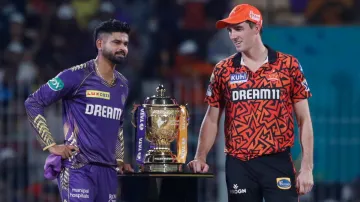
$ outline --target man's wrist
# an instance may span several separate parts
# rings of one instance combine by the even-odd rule
[[[49,150],[50,148],[56,145],[56,143],[53,143],[43,148],[43,151]]]
[[[198,160],[201,161],[206,162],[206,157],[202,156],[196,156],[195,155],[194,160]]]
[[[313,170],[313,164],[303,163],[301,165],[300,171],[305,171],[312,172]]]

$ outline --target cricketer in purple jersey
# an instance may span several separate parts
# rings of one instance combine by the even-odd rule
[[[89,163],[97,163],[112,166],[116,166],[116,159],[123,162],[124,152],[124,144],[122,130],[122,121],[124,105],[128,94],[128,86],[127,81],[123,75],[116,71],[116,80],[112,87],[101,81],[101,78],[96,74],[94,62],[92,60],[83,64],[73,67],[62,72],[58,75],[39,88],[35,93],[31,94],[26,102],[26,107],[31,123],[38,132],[38,138],[44,150],[56,143],[47,128],[44,113],[44,108],[61,99],[63,107],[63,123],[65,139],[65,144],[73,145],[79,148],[80,151],[70,159],[66,160],[65,164],[74,168],[78,168]]]
[[[61,165],[60,173],[56,174],[62,201],[71,202],[116,201],[116,196],[118,183],[116,166],[123,167],[124,155],[124,143],[123,130],[124,108],[128,95],[128,82],[124,76],[115,70],[115,65],[121,63],[127,54],[128,35],[130,31],[128,24],[115,20],[110,20],[102,23],[95,29],[95,40],[98,51],[98,55],[96,59],[87,62],[70,68],[63,71],[43,85],[25,101],[25,107],[31,124],[37,133],[37,138],[44,150],[49,150],[51,154],[47,160],[44,170],[48,171],[46,167],[50,161],[58,171],[57,160]],[[57,145],[48,128],[44,113],[44,108],[58,101],[62,99],[64,137],[65,135],[64,145]],[[50,175],[45,173],[45,177]]]

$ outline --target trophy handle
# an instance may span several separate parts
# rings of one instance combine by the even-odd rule
[[[135,119],[135,114],[134,113],[132,114],[131,123],[133,126],[134,127],[136,128]]]
[[[186,111],[186,115],[187,125],[189,125],[190,119],[190,115],[188,107],[189,106],[187,102],[184,106],[185,106]]]
[[[134,125],[132,126],[136,128],[137,126],[135,116],[136,118],[136,114],[137,112],[138,106],[141,106],[138,104],[134,104],[133,108],[131,112],[131,124]]]

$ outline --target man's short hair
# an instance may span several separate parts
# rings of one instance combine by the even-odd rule
[[[249,24],[249,26],[251,29],[255,27],[257,25],[253,22],[249,21],[244,21]],[[260,35],[262,35],[263,31],[262,27],[260,30]]]
[[[98,39],[101,34],[106,33],[110,34],[114,32],[120,32],[124,33],[129,34],[131,30],[129,24],[125,22],[122,22],[118,20],[113,19],[109,19],[111,20],[104,21],[97,26],[94,31],[94,42],[96,45],[96,40]]]

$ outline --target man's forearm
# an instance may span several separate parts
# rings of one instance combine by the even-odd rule
[[[35,98],[33,96],[29,96],[27,100],[25,102],[25,108],[28,118],[29,121],[34,130],[36,131],[37,135],[37,139],[44,151],[55,145],[56,145],[55,141],[51,134],[45,118],[44,115],[44,106],[43,106],[37,102]]]
[[[123,127],[120,127],[118,134],[118,136],[116,144],[116,161],[118,162],[122,162],[120,163],[124,162],[125,155],[124,140],[123,131]]]
[[[302,156],[301,169],[299,170],[312,170],[313,168],[313,151],[314,145],[313,134],[313,130],[312,126],[311,119],[307,119],[300,123],[300,139],[302,150]]]
[[[198,143],[197,150],[195,157],[195,159],[200,160],[206,161],[206,159],[207,155],[214,143],[218,132],[218,123],[211,120],[212,119],[206,118],[205,119],[201,127],[200,132]]]

